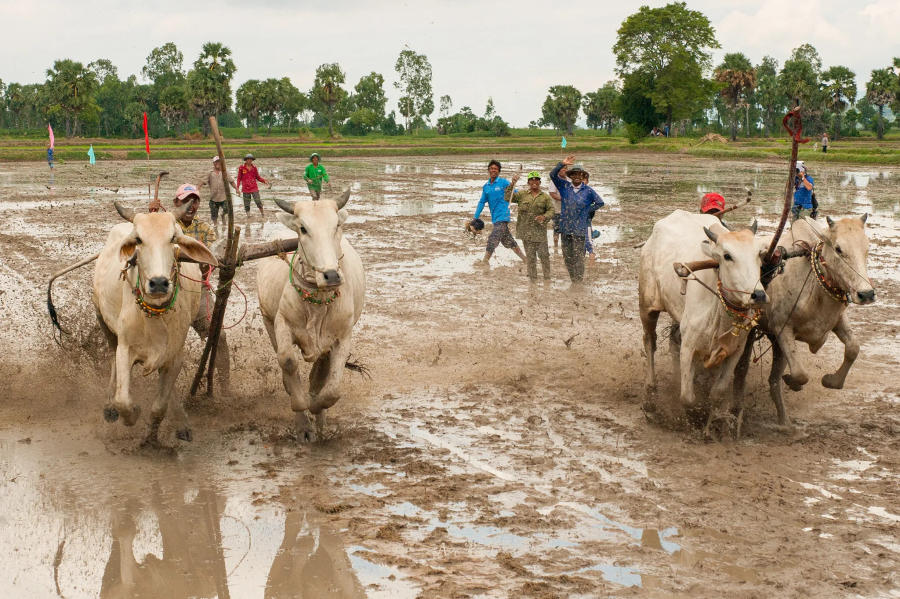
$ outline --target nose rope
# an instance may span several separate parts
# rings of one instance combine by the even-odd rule
[[[294,282],[294,261],[297,256],[297,252],[294,252],[289,265],[289,281],[302,300],[312,304],[323,305],[331,304],[334,300],[340,296],[340,290],[336,289],[330,297],[322,298],[316,297],[319,291],[317,287],[314,291],[309,291]],[[303,264],[301,259],[301,265]]]
[[[179,281],[180,270],[178,260],[178,251],[176,247],[172,269],[170,273],[169,280],[174,280],[174,291],[168,303],[163,306],[155,306],[148,303],[144,298],[141,288],[141,281],[140,270],[137,264],[137,249],[127,262],[120,275],[121,280],[127,281],[127,271],[133,267],[136,273],[136,283],[131,290],[135,297],[135,302],[141,310],[149,317],[158,317],[174,309],[180,288]]]
[[[733,304],[726,299],[721,289],[725,289],[721,282],[721,279],[717,277],[717,288],[713,289],[695,275],[693,270],[685,264],[685,268],[689,271],[691,277],[686,280],[692,280],[697,282],[711,293],[716,296],[722,306],[733,322],[733,326],[731,332],[732,336],[738,336],[742,330],[748,332],[758,325],[758,320],[762,313],[761,309],[744,308]]]
[[[834,300],[846,306],[849,302],[849,293],[828,280],[827,274],[824,269],[825,263],[821,258],[821,251],[825,243],[821,241],[812,249],[809,257],[812,271],[814,271],[817,281],[826,294]]]

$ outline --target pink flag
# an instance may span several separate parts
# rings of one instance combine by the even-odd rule
[[[53,149],[55,144],[55,139],[54,134],[52,128],[52,126],[48,123],[49,138],[50,148]]]

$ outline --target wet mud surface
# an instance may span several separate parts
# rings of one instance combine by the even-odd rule
[[[644,417],[636,249],[656,220],[677,208],[694,210],[702,191],[719,190],[731,203],[753,188],[754,202],[734,215],[736,223],[758,216],[764,231],[776,223],[784,182],[783,165],[637,156],[581,156],[607,206],[594,219],[601,232],[583,289],[570,289],[560,255],[554,254],[552,284],[531,286],[516,256],[500,247],[489,271],[475,266],[485,239],[469,240],[461,229],[478,198],[486,161],[450,158],[335,160],[326,164],[337,186],[352,184],[351,217],[344,229],[368,269],[367,305],[354,334],[353,357],[371,369],[371,380],[348,372],[324,441],[307,446],[292,439],[289,401],[255,301],[255,264],[244,265],[236,279],[248,300],[234,292],[225,320],[233,358],[231,395],[187,401],[195,440],[183,444],[164,423],[163,437],[173,450],[141,450],[148,419],[131,428],[102,421],[109,356],[90,305],[90,267],[68,275],[55,285],[56,309],[72,335],[55,344],[45,309],[45,280],[53,270],[100,250],[108,230],[119,221],[111,201],[145,202],[149,172],[171,171],[161,197],[205,173],[205,161],[60,165],[51,181],[44,165],[0,164],[0,308],[5,316],[0,336],[0,567],[0,596],[9,597],[747,597],[900,597],[900,418],[897,201],[900,169],[812,168],[823,213],[836,216],[869,212],[870,273],[879,298],[873,306],[850,306],[849,318],[863,345],[843,391],[824,389],[817,381],[840,364],[842,348],[834,336],[817,355],[802,354],[813,381],[800,392],[784,391],[793,428],[779,430],[767,391],[768,355],[751,368],[743,438],[708,441],[683,420],[653,424]],[[261,173],[276,184],[264,197],[301,198],[301,161],[260,160]],[[287,236],[268,201],[266,217],[238,215],[250,242]],[[203,345],[190,332],[177,393],[186,394]],[[678,398],[665,348],[658,361],[664,401]],[[147,409],[156,378],[136,376],[134,396]],[[505,170],[536,169],[549,172],[550,160],[515,158]]]

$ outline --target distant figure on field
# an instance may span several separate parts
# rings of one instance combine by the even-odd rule
[[[550,280],[550,264],[547,237],[547,222],[551,220],[554,214],[554,209],[551,197],[541,190],[541,175],[536,171],[532,171],[527,174],[528,190],[515,191],[514,188],[519,178],[518,174],[514,175],[504,194],[505,201],[519,204],[516,227],[516,236],[522,240],[525,249],[528,277],[534,282],[537,278],[537,258],[540,258],[544,281]]]
[[[818,203],[815,199],[813,178],[808,173],[803,161],[797,161],[796,166],[796,172],[794,180],[794,190],[792,213],[792,222],[801,217],[803,209],[811,212],[810,216],[814,218],[817,216]]]
[[[324,168],[319,164],[320,160],[320,154],[314,153],[309,156],[310,164],[306,166],[304,177],[313,200],[316,201],[320,199],[323,181],[328,182],[330,187],[330,182],[329,177]]]
[[[257,168],[253,163],[256,159],[253,155],[248,153],[244,158],[244,163],[238,168],[237,175],[237,191],[242,192],[243,201],[246,215],[249,218],[251,198],[256,204],[262,216],[264,214],[258,188],[257,181],[264,182],[271,190],[271,184],[259,175]]]
[[[822,151],[823,153],[827,153],[829,142],[829,140],[827,132],[822,134],[824,135],[823,136],[821,141],[822,147]]]
[[[550,176],[561,196],[561,212],[560,225],[563,255],[570,278],[573,283],[581,283],[584,275],[584,260],[587,232],[590,225],[589,212],[604,206],[603,201],[593,189],[583,184],[585,169],[580,165],[576,165],[574,155],[569,155],[551,171]],[[559,172],[567,166],[569,181],[559,178]]]
[[[218,228],[218,215],[220,210],[222,210],[223,218],[223,223],[232,210],[232,204],[226,201],[226,190],[223,181],[221,163],[218,155],[212,158],[213,168],[207,175],[205,179],[198,184],[198,189],[207,184],[210,189],[210,196],[209,205],[213,227]],[[237,187],[234,180],[230,175],[226,175],[231,186],[237,191]]]
[[[47,150],[47,159],[49,167],[52,170],[54,167],[54,149],[48,145]]]
[[[561,197],[557,189],[552,180],[548,181],[548,192],[554,203],[555,212],[553,216],[553,231],[554,253],[558,253],[558,247],[560,235],[560,227],[559,229],[561,206]],[[561,178],[566,179],[567,177],[565,167],[558,173]]]
[[[487,240],[486,251],[482,261],[483,266],[487,266],[494,251],[501,242],[506,247],[513,250],[522,260],[527,260],[509,230],[510,214],[509,201],[504,198],[505,189],[509,186],[509,181],[499,176],[502,167],[499,161],[491,160],[488,167],[489,179],[483,186],[483,190],[473,218],[478,221],[486,203],[489,207],[493,228]]]

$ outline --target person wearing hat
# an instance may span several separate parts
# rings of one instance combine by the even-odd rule
[[[700,209],[702,214],[708,214],[718,216],[721,212],[725,210],[725,200],[723,196],[717,193],[711,192],[706,194],[702,197]]]
[[[804,161],[796,161],[796,169],[794,181],[794,185],[795,189],[793,198],[792,217],[792,221],[800,218],[803,210],[809,210],[813,219],[817,214],[818,203],[815,200],[814,191],[813,193],[814,183],[813,178],[808,174]]]
[[[314,153],[309,156],[310,164],[306,166],[304,177],[313,200],[319,200],[321,193],[323,181],[330,183],[329,177],[324,168],[319,164],[320,156],[318,153]]]
[[[212,222],[214,228],[218,228],[218,214],[221,209],[223,216],[223,221],[231,211],[232,207],[230,203],[226,202],[226,192],[222,174],[221,164],[218,154],[212,158],[213,167],[206,176],[206,178],[197,185],[198,189],[208,184],[210,191],[210,196],[209,205]],[[226,174],[230,185],[237,191],[237,187],[234,180],[231,176]]]
[[[504,196],[506,189],[509,185],[509,181],[499,176],[502,167],[499,161],[491,160],[488,165],[489,179],[483,186],[482,193],[473,218],[478,221],[486,203],[489,207],[493,227],[487,241],[485,254],[480,264],[487,266],[494,251],[500,244],[514,251],[524,261],[527,260],[509,230],[510,214],[509,201]]]
[[[238,168],[237,175],[237,191],[242,192],[242,196],[246,215],[249,217],[251,199],[255,202],[260,212],[261,216],[264,214],[258,188],[257,181],[264,182],[271,190],[271,184],[260,175],[257,168],[253,163],[256,157],[249,153],[244,156],[244,163]]]
[[[564,260],[572,283],[580,283],[584,278],[584,262],[587,232],[590,226],[590,213],[605,205],[599,195],[589,186],[583,183],[585,170],[581,164],[575,164],[575,155],[569,155],[551,171],[550,177],[561,196],[560,227]],[[568,181],[558,175],[563,168],[567,168]]]
[[[547,223],[551,221],[555,211],[552,199],[549,195],[541,190],[541,177],[539,172],[533,171],[527,173],[528,189],[521,191],[513,190],[519,178],[518,174],[514,175],[504,194],[505,201],[519,204],[516,226],[516,237],[522,240],[525,250],[528,277],[534,282],[537,278],[537,258],[540,258],[544,281],[550,280],[550,270],[549,251],[547,237]]]

